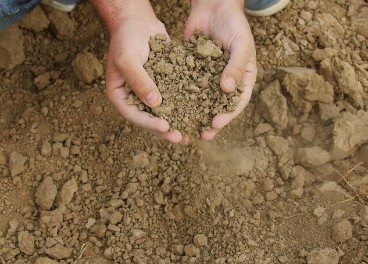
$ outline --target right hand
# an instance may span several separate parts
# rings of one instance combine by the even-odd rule
[[[173,143],[178,143],[182,141],[182,134],[178,131],[169,131],[169,125],[167,121],[153,116],[145,111],[140,111],[136,105],[129,105],[127,102],[128,94],[125,88],[126,83],[130,86],[137,96],[147,105],[151,107],[156,107],[160,105],[162,101],[161,95],[157,87],[153,81],[148,75],[143,66],[147,62],[150,50],[149,45],[150,37],[159,34],[165,34],[169,40],[165,27],[156,17],[147,18],[142,15],[142,18],[129,17],[121,22],[111,34],[109,52],[107,57],[106,76],[107,96],[122,116],[126,119],[146,129],[152,133]]]

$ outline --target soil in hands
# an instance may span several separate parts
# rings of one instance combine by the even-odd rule
[[[173,42],[167,43],[165,35],[157,35],[150,40],[150,48],[151,50],[148,61],[144,66],[149,76],[153,79],[161,93],[163,98],[162,104],[159,107],[151,108],[145,105],[134,93],[129,86],[127,89],[131,93],[128,100],[128,104],[136,104],[140,110],[146,111],[158,117],[163,118],[169,122],[170,128],[192,136],[198,136],[200,132],[203,128],[210,127],[212,119],[217,115],[234,111],[240,100],[239,96],[242,88],[239,84],[234,92],[228,93],[223,92],[220,87],[220,82],[222,73],[230,57],[228,51],[223,51],[221,42],[205,39],[198,31],[196,34],[182,45],[177,45]]]

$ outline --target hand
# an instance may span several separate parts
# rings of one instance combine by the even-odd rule
[[[186,39],[190,38],[196,29],[201,30],[204,35],[209,38],[215,40],[220,40],[223,44],[223,48],[230,53],[230,59],[222,74],[220,85],[223,91],[228,93],[233,91],[236,87],[237,83],[242,83],[244,90],[240,97],[240,101],[235,111],[227,114],[220,114],[214,117],[210,129],[201,133],[201,138],[207,140],[213,139],[220,129],[221,129],[239,114],[240,114],[245,107],[249,102],[256,79],[257,74],[255,45],[249,25],[244,14],[244,0],[192,0],[192,10],[186,25],[185,33],[184,34]]]
[[[160,105],[162,101],[161,95],[156,85],[146,72],[143,65],[147,62],[150,50],[149,45],[150,37],[159,34],[167,34],[165,27],[154,15],[146,14],[141,10],[140,14],[132,15],[122,20],[118,24],[114,24],[114,30],[110,30],[110,45],[107,59],[106,76],[107,96],[122,116],[126,119],[146,129],[157,136],[164,138],[174,143],[180,142],[182,137],[179,131],[169,131],[169,125],[167,121],[153,116],[145,111],[140,111],[136,105],[129,105],[127,102],[128,94],[125,88],[126,82],[141,100],[147,105],[151,107],[156,107]]]

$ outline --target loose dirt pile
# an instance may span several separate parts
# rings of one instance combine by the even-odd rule
[[[250,19],[258,51],[258,76],[252,99],[242,114],[221,131],[214,141],[186,146],[174,145],[156,138],[122,119],[105,97],[105,77],[101,70],[105,63],[108,41],[107,34],[88,1],[82,2],[69,14],[61,14],[41,5],[19,24],[0,34],[0,54],[8,58],[0,62],[0,214],[0,263],[30,264],[181,263],[260,263],[323,264],[368,263],[368,102],[367,43],[368,5],[363,1],[293,1],[283,12],[272,17]],[[154,9],[175,41],[181,41],[185,20],[189,13],[189,1],[154,0]]]
[[[176,45],[171,42],[166,44],[166,36],[157,36],[151,39],[149,44],[151,50],[148,61],[144,66],[149,75],[154,81],[162,94],[163,100],[162,104],[158,107],[154,108],[150,108],[143,104],[139,99],[128,87],[128,91],[132,93],[128,99],[128,103],[138,105],[139,109],[146,111],[166,120],[169,122],[171,129],[180,131],[190,135],[198,135],[202,128],[210,126],[213,117],[219,114],[226,113],[234,111],[239,101],[239,97],[241,86],[233,92],[229,94],[225,94],[220,87],[220,83],[221,75],[230,57],[228,52],[222,52],[222,43],[204,39],[198,31],[195,36],[189,41],[185,41],[183,45]]]

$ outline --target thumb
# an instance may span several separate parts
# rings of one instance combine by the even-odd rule
[[[223,72],[221,79],[220,86],[224,92],[232,92],[236,88],[237,84],[241,85],[244,76],[246,72],[247,65],[251,56],[255,52],[255,48],[253,44],[247,46],[247,44],[252,43],[252,38],[251,34],[243,32],[236,35],[231,44],[230,49],[230,58],[228,63]]]
[[[156,107],[160,105],[162,101],[161,95],[156,85],[153,81],[149,76],[143,67],[141,57],[138,52],[126,51],[123,55],[117,66],[122,70],[122,74],[124,78],[129,85],[138,97],[147,105],[151,107]]]

